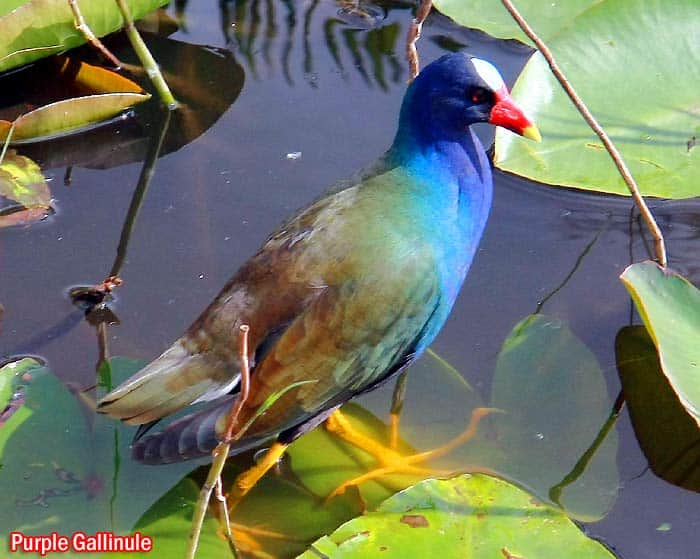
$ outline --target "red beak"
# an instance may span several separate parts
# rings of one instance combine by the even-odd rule
[[[505,87],[496,93],[496,102],[490,114],[489,123],[494,125],[503,127],[524,137],[528,138],[537,142],[541,142],[541,136],[539,131],[535,125],[527,118],[521,109],[516,106]]]

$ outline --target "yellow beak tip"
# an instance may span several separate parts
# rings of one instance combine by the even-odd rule
[[[539,143],[542,139],[541,135],[537,127],[533,123],[533,125],[528,126],[522,130],[522,136],[529,139]]]

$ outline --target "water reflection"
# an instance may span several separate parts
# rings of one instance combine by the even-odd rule
[[[401,58],[403,51],[402,45],[405,35],[403,27],[410,18],[393,12],[406,12],[414,8],[414,2],[401,1],[370,2],[358,0],[336,0],[334,13],[329,9],[319,10],[320,6],[328,1],[314,0],[302,3],[291,0],[219,0],[220,29],[226,43],[240,58],[250,76],[257,80],[280,72],[288,85],[294,86],[296,76],[300,73],[305,81],[314,87],[316,83],[319,37],[332,58],[336,70],[348,81],[352,73],[359,75],[367,87],[377,87],[386,92],[393,84],[401,84],[406,80]],[[187,28],[188,1],[179,1],[174,6],[175,17]],[[397,21],[397,14],[402,21]]]

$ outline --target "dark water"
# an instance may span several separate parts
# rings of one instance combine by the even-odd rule
[[[197,2],[184,8],[185,25],[169,40],[228,49],[194,49],[150,38],[164,67],[175,67],[184,78],[176,88],[193,110],[175,118],[134,226],[120,273],[125,282],[112,306],[121,324],[108,329],[109,353],[147,360],[157,355],[182,333],[238,267],[286,216],[321,193],[327,186],[374,160],[391,142],[408,73],[403,54],[405,33],[412,14],[408,3],[392,2],[370,6],[361,16],[330,0],[309,2],[221,2],[222,10]],[[630,200],[539,186],[496,171],[494,206],[483,242],[453,314],[432,348],[461,372],[487,401],[500,348],[516,323],[537,310],[564,323],[594,355],[602,370],[611,405],[620,388],[613,345],[621,327],[639,322],[618,276],[629,263],[647,258],[646,246]],[[66,297],[70,286],[96,284],[112,269],[124,222],[141,169],[141,161],[160,118],[157,109],[139,109],[140,118],[118,123],[91,136],[27,148],[49,174],[57,213],[40,224],[0,231],[0,303],[6,308],[0,326],[0,357],[26,352],[42,356],[60,379],[89,387],[99,355],[94,330]],[[584,528],[626,558],[695,557],[700,546],[700,501],[696,494],[662,481],[649,470],[624,409],[615,427],[618,437],[613,494],[602,500],[611,508],[603,519]],[[450,49],[461,48],[494,62],[511,84],[529,53],[524,46],[454,27],[437,14],[429,19],[418,48],[424,64]],[[694,201],[654,203],[668,240],[671,264],[696,282],[700,280],[697,247],[700,225],[700,205]],[[366,397],[368,407],[387,410],[392,387]],[[463,423],[463,412],[448,409],[433,425]],[[494,134],[486,127],[479,131],[487,144]],[[70,165],[70,184],[63,179]]]

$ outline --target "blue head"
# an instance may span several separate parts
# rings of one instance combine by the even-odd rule
[[[522,111],[515,106],[499,73],[490,63],[463,53],[451,53],[443,56],[425,67],[409,87],[405,95],[402,106],[397,140],[406,135],[410,135],[414,141],[421,143],[448,142],[459,142],[466,135],[470,125],[479,122],[488,122],[508,129],[532,139],[539,140],[539,133]]]

